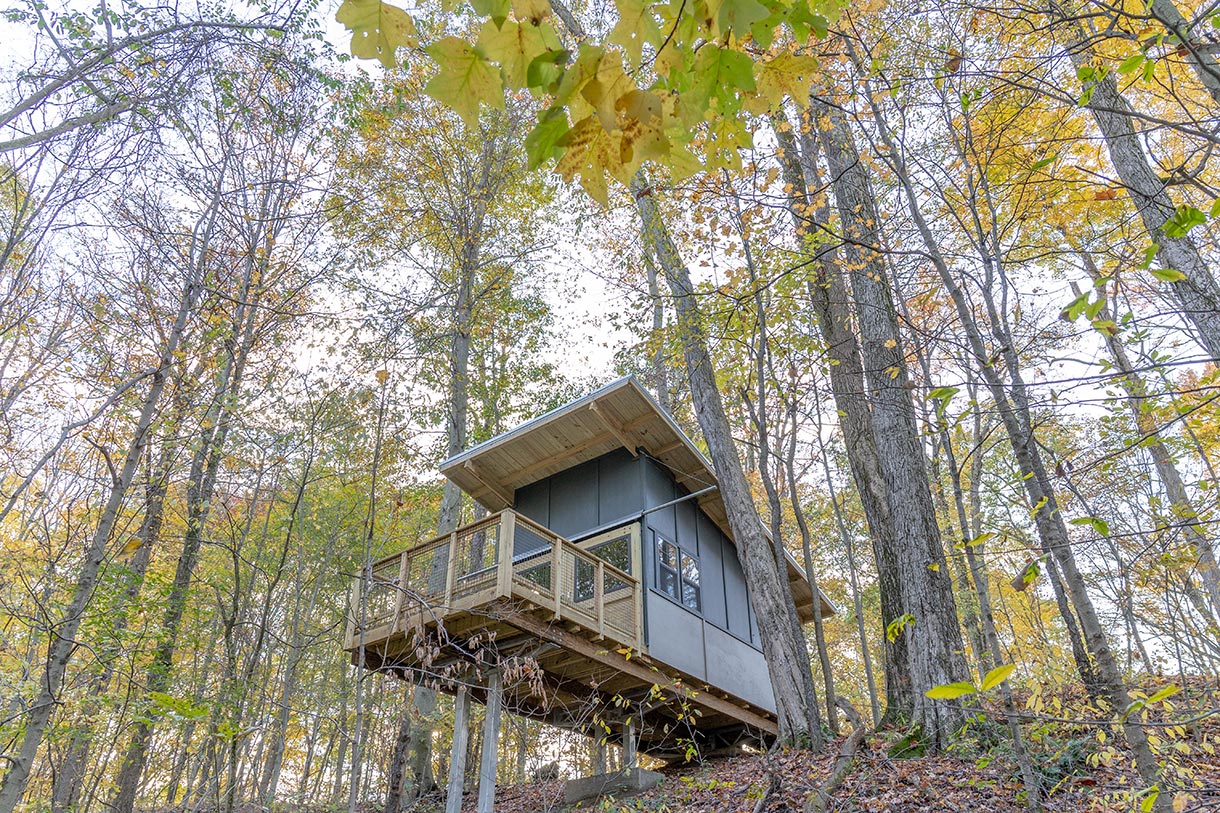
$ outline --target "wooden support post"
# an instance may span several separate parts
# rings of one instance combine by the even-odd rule
[[[623,736],[623,770],[628,771],[637,767],[637,746],[635,726],[633,718],[627,720],[624,727]]]
[[[496,787],[496,772],[498,760],[498,743],[501,720],[502,704],[502,677],[499,669],[492,669],[488,676],[484,728],[479,776],[477,813],[493,813]]]
[[[506,509],[500,514],[500,525],[498,535],[499,551],[497,577],[497,595],[503,597],[511,596],[513,573],[513,562],[515,542],[516,515],[512,510]]]
[[[597,628],[597,640],[604,639],[605,628],[604,584],[605,580],[604,561],[598,557],[596,566],[595,581],[594,589],[595,593],[595,601]]]
[[[562,558],[561,554],[562,542],[558,539],[552,537],[552,574],[551,579],[554,601],[554,619],[559,620],[562,616],[561,605],[562,607],[561,590],[562,583],[561,572]]]
[[[445,813],[461,813],[463,789],[467,751],[469,709],[470,701],[467,686],[460,685],[455,698],[454,724],[445,809]]]
[[[457,549],[457,536],[456,532],[452,532],[449,536],[447,569],[446,572],[446,585],[443,605],[446,611],[452,606],[452,601],[453,593],[456,581],[458,552]]]
[[[407,552],[403,552],[400,556],[400,565],[394,605],[394,612],[391,629],[391,633],[397,632],[402,629],[402,620],[404,600],[406,593],[406,588],[410,558]]]

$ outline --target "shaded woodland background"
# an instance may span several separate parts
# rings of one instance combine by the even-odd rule
[[[436,462],[624,373],[635,373],[696,437],[677,304],[696,301],[737,447],[761,512],[841,611],[806,633],[827,734],[839,735],[835,697],[846,697],[875,725],[887,711],[886,663],[934,618],[882,604],[878,547],[856,430],[890,400],[914,409],[919,438],[905,458],[874,449],[892,491],[905,488],[889,471],[922,472],[941,537],[924,565],[951,578],[953,604],[937,620],[953,630],[975,684],[1000,664],[1016,664],[1010,683],[983,691],[979,708],[948,700],[967,726],[941,748],[1030,770],[1049,803],[1073,771],[1114,768],[1089,801],[1101,807],[1202,810],[1219,802],[1196,766],[1214,757],[1220,654],[1220,580],[1216,551],[1220,299],[1215,285],[1219,84],[1210,5],[856,2],[810,50],[822,60],[815,93],[757,117],[741,162],[672,182],[662,166],[647,189],[615,188],[605,209],[548,171],[528,170],[526,139],[541,103],[521,93],[473,129],[422,90],[435,68],[419,51],[388,72],[336,53],[332,7],[12,6],[6,15],[0,158],[0,810],[213,809],[304,803],[350,808],[405,804],[443,766],[451,734],[443,695],[424,719],[413,686],[353,670],[340,648],[351,581],[369,559],[417,542],[473,508],[444,497]],[[501,739],[501,782],[523,781],[553,759],[570,775],[592,769],[591,739],[511,718]],[[615,8],[600,3],[573,9],[593,34],[606,31]],[[1103,645],[1132,704],[1118,703],[1097,658]],[[878,313],[893,317],[901,341],[867,333]],[[687,297],[671,292],[676,257],[694,277]],[[1130,737],[1143,735],[1150,764],[1131,771]],[[461,15],[430,20],[437,31],[462,31]]]

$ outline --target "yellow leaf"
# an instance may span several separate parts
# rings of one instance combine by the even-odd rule
[[[511,6],[514,14],[518,20],[524,22],[528,21],[537,24],[551,14],[551,8],[549,0],[512,0]]]
[[[425,89],[429,95],[454,109],[472,129],[477,126],[480,102],[503,109],[503,87],[499,71],[474,47],[454,36],[447,36],[425,49],[436,61],[440,70],[428,83]]]
[[[507,84],[515,89],[527,87],[529,65],[534,59],[551,50],[558,50],[561,46],[553,29],[547,22],[539,25],[506,21],[499,27],[489,19],[482,27],[476,49],[500,64]]]
[[[750,101],[751,112],[763,112],[767,107],[776,108],[782,104],[785,97],[789,97],[799,105],[807,102],[811,84],[819,69],[818,60],[814,57],[783,52],[768,61],[755,63],[754,70],[758,94],[756,98],[766,103],[762,109],[758,109],[760,102]]]
[[[619,13],[619,20],[608,38],[609,43],[619,45],[628,56],[634,68],[640,65],[643,44],[648,43],[655,48],[663,41],[656,19],[645,0],[614,0]]]
[[[395,51],[400,47],[414,47],[418,44],[416,30],[412,19],[405,11],[378,0],[344,0],[336,14],[336,19],[352,32],[351,53],[355,56],[366,59],[378,59],[387,69],[395,66]]]

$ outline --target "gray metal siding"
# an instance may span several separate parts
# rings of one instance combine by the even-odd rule
[[[711,625],[705,625],[704,638],[708,682],[741,698],[771,711],[775,711],[774,695],[765,661],[757,650],[726,632]]]
[[[722,560],[727,610],[728,630],[741,639],[750,640],[749,600],[743,571],[735,548],[731,548],[731,555],[725,555]],[[725,547],[732,547],[726,541]]]
[[[709,565],[701,568],[703,607],[704,616],[707,621],[723,629],[727,629],[727,614],[724,581],[724,547],[729,546],[721,531],[703,512],[699,510],[697,518],[697,529],[701,559],[708,561]],[[730,550],[727,555],[735,557],[735,551]]]
[[[598,525],[603,526],[622,520],[627,521],[634,520],[644,508],[641,479],[639,473],[640,461],[623,448],[598,459]]]
[[[643,515],[641,545],[645,639],[651,657],[764,708],[775,710],[765,662],[757,648],[758,638],[743,573],[735,546],[692,500]],[[649,507],[665,504],[686,494],[667,469],[647,457],[634,458],[624,448],[521,488],[516,491],[516,510],[567,538],[580,538],[593,530],[636,519]],[[657,590],[655,538],[659,534],[700,559],[702,618]],[[519,556],[531,545],[521,538],[515,551]]]
[[[577,466],[550,478],[550,529],[560,535],[570,539],[598,526],[598,463],[594,460]]]
[[[515,510],[545,527],[550,527],[549,503],[550,493],[550,479],[545,479],[517,489],[515,495]]]
[[[700,680],[707,680],[704,652],[704,623],[700,617],[671,601],[662,594],[649,589],[646,596],[647,613],[654,632],[649,645],[649,656],[678,669]]]

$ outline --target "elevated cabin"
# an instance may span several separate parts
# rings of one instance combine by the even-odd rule
[[[707,459],[632,376],[620,380],[443,462],[440,470],[488,512],[486,518],[378,561],[355,585],[346,645],[356,663],[408,677],[518,657],[542,668],[525,679],[504,680],[502,694],[512,711],[562,726],[588,730],[594,714],[611,739],[663,758],[684,752],[692,744],[715,749],[749,738],[763,741],[776,732],[775,704],[748,590],[714,474]],[[803,571],[789,558],[788,575],[802,621],[812,621],[814,597]],[[823,614],[834,608],[819,595]]]

